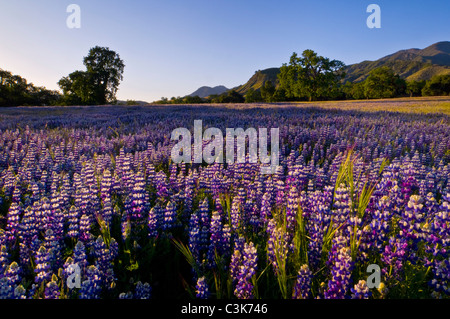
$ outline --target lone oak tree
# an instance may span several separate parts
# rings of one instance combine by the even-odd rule
[[[99,105],[109,103],[114,103],[116,100],[116,94],[120,83],[123,79],[123,74],[125,65],[118,54],[108,48],[96,46],[90,49],[88,56],[84,57],[83,62],[86,67],[87,71],[76,71],[61,79],[58,83],[62,90],[64,95],[63,101],[67,104],[94,104]]]

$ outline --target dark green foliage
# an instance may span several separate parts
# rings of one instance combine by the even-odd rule
[[[280,70],[278,77],[280,85],[286,92],[286,96],[301,99],[305,99],[311,101],[321,99],[328,99],[331,92],[335,91],[340,81],[344,76],[343,70],[345,66],[343,62],[336,60],[332,60],[319,55],[312,50],[305,50],[299,58],[295,52],[291,56],[289,64],[283,64]]]
[[[108,48],[96,46],[90,49],[88,56],[84,57],[83,62],[86,67],[86,71],[76,71],[61,79],[58,83],[63,92],[63,104],[70,105],[75,105],[79,104],[86,105],[99,105],[116,102],[116,94],[121,80],[123,80],[124,62],[117,53]]]
[[[406,84],[406,93],[411,97],[417,96],[421,96],[422,94],[422,90],[426,83],[426,81],[408,81]]]
[[[250,88],[247,92],[245,96],[245,102],[248,103],[262,102],[263,100],[261,93],[259,90],[255,90],[252,88]]]
[[[55,91],[48,90],[44,87],[36,87],[31,83],[27,83],[27,80],[18,75],[13,75],[11,72],[0,69],[0,106],[37,106],[54,105],[60,100],[60,94]]]
[[[380,67],[370,72],[369,76],[364,82],[364,93],[366,98],[391,98],[400,95],[402,91],[404,92],[405,81],[403,80],[390,69],[387,67]]]
[[[450,93],[450,74],[446,75],[438,75],[433,77],[433,78],[426,82],[426,84],[423,88],[422,91],[422,95],[427,96],[445,95],[449,95]]]
[[[262,99],[266,102],[273,102],[273,97],[275,93],[275,87],[270,80],[266,82],[265,83],[261,88],[261,93]]]
[[[226,93],[218,96],[217,98],[214,98],[210,101],[213,103],[243,103],[245,102],[245,98],[235,90],[231,90]]]

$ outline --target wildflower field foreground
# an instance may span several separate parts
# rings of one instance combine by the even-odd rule
[[[450,99],[435,99],[248,105],[175,105],[131,107],[106,106],[78,107],[25,107],[0,109],[0,298],[13,299],[173,299],[196,298],[228,299],[357,298],[449,298],[450,258]],[[194,120],[203,120],[203,128],[216,127],[225,132],[226,128],[280,128],[280,165],[274,175],[261,175],[260,164],[173,164],[170,159],[172,146],[171,133],[177,127],[193,128]],[[373,287],[368,266],[378,265],[380,283]]]

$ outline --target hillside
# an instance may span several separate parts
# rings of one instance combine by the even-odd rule
[[[346,66],[345,70],[346,74],[344,81],[359,82],[365,80],[370,72],[378,67],[387,66],[391,68],[403,78],[409,81],[414,80],[428,80],[435,75],[444,74],[450,74],[450,41],[445,41],[433,44],[423,49],[412,49],[402,50],[374,61],[364,61],[359,63]],[[260,89],[266,81],[270,80],[275,85],[277,81],[277,75],[280,69],[278,68],[270,68],[268,69],[256,71],[254,75],[244,84],[234,88],[240,94],[245,95],[249,88],[256,90]]]
[[[188,95],[189,96],[198,96],[202,98],[209,97],[207,96],[214,95],[219,95],[229,90],[224,86],[220,85],[220,86],[211,87],[207,86],[203,86],[198,89],[194,92]]]
[[[436,43],[424,49],[412,49],[402,50],[374,61],[364,61],[359,63],[346,66],[346,76],[345,81],[359,82],[364,80],[373,69],[383,66],[388,66],[403,78],[407,80],[428,80],[435,75],[442,74],[450,74],[450,41]]]
[[[246,95],[244,94],[251,88],[255,89],[253,90],[258,90],[269,80],[275,85],[277,81],[277,73],[278,75],[280,69],[278,68],[268,68],[270,69],[260,70],[256,71],[254,75],[244,84],[233,89],[242,95]]]

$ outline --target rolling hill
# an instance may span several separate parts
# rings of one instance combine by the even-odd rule
[[[364,80],[373,69],[383,66],[388,66],[403,78],[409,81],[414,80],[427,80],[435,75],[444,74],[450,74],[450,42],[446,41],[433,44],[423,49],[412,49],[402,50],[374,61],[364,61],[359,63],[346,66],[346,81],[359,82]]]
[[[244,84],[233,89],[242,95],[244,95],[251,87],[255,90],[259,90],[265,83],[270,80],[275,86],[277,82],[277,76],[280,71],[280,68],[268,68],[268,69],[256,71],[254,75]]]
[[[211,87],[207,86],[203,86],[198,89],[194,92],[188,95],[189,96],[198,96],[202,98],[209,97],[207,96],[214,95],[219,95],[223,93],[228,91],[229,89],[224,86],[220,85],[220,86]]]
[[[428,80],[435,75],[446,74],[450,74],[450,41],[443,41],[431,45],[423,49],[412,48],[414,49],[401,50],[397,52],[381,58],[375,61],[366,61],[346,66],[345,68],[346,76],[343,81],[359,82],[365,80],[371,71],[379,67],[386,66],[391,68],[403,78],[409,81],[414,80]],[[275,85],[280,68],[270,68],[263,70],[258,70],[245,84],[232,88],[244,96],[250,88],[258,91],[268,79]]]

